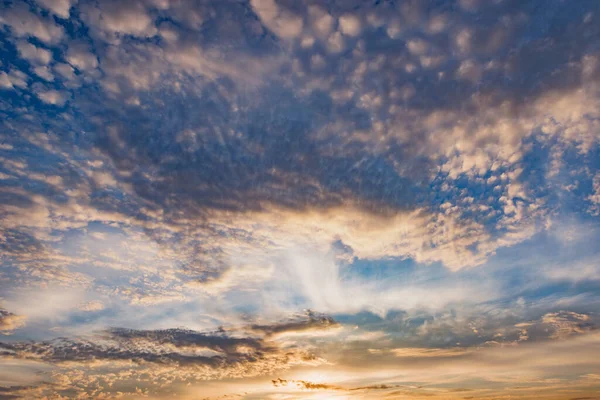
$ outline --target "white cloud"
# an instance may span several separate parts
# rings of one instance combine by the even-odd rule
[[[66,289],[67,288],[48,287],[40,289],[23,289],[16,294],[5,299],[5,303],[9,309],[13,310],[14,312],[27,318],[28,322],[33,323],[39,323],[46,322],[55,323],[64,319],[74,312],[78,311],[78,304],[81,304],[85,294],[83,290],[74,288]]]
[[[46,65],[50,63],[52,59],[52,55],[51,52],[45,49],[37,47],[25,41],[19,41],[17,44],[17,49],[22,58],[24,58],[34,65]]]
[[[155,26],[154,21],[146,9],[144,2],[130,1],[125,2],[112,0],[103,0],[94,5],[88,5],[82,7],[83,17],[90,26],[99,34],[110,41],[114,40],[113,35],[117,34],[141,37],[149,37],[154,36],[158,32]]]
[[[14,69],[8,72],[0,71],[0,88],[8,89],[19,88],[23,89],[27,87],[27,79],[28,79],[27,75],[20,71]]]
[[[361,23],[360,19],[356,16],[352,14],[344,14],[339,19],[339,24],[341,32],[346,35],[351,36],[358,36],[361,31]]]
[[[301,33],[303,29],[303,21],[301,16],[294,15],[292,12],[279,7],[275,1],[276,0],[252,0],[251,4],[254,10],[261,19],[264,24],[277,35],[285,39],[292,39],[298,37]]]
[[[0,308],[0,334],[6,335],[10,335],[13,331],[22,327],[25,325],[26,318],[23,316],[15,314],[4,309]]]
[[[54,44],[60,42],[64,35],[64,31],[62,27],[56,24],[50,18],[43,18],[30,12],[26,3],[19,2],[12,7],[0,14],[0,23],[10,26],[13,34],[18,37],[28,37],[33,36],[45,43]]]
[[[71,96],[68,92],[61,91],[50,89],[51,90],[39,91],[35,94],[45,103],[59,106],[63,106]]]
[[[56,63],[53,68],[54,72],[58,73],[62,78],[68,81],[72,81],[72,80],[76,79],[76,74],[75,76],[74,70],[69,64],[63,63]]]
[[[100,301],[90,301],[82,303],[79,305],[79,309],[83,311],[90,312],[100,311],[104,309],[105,305]]]
[[[58,16],[62,18],[69,18],[70,14],[70,8],[79,0],[36,0],[39,5],[49,10]]]
[[[34,73],[44,79],[50,82],[54,80],[54,76],[51,72],[50,69],[46,66],[39,66],[34,68]]]
[[[594,216],[600,214],[600,173],[597,173],[593,179],[593,193],[586,198],[592,203],[592,204],[589,210]]]
[[[334,18],[324,9],[319,6],[315,5],[311,5],[308,9],[308,14],[312,22],[312,27],[314,32],[322,39],[328,37],[333,29],[334,22]]]
[[[98,60],[96,55],[92,54],[89,50],[86,45],[80,44],[70,44],[66,56],[66,60],[72,65],[80,70],[85,71],[89,71],[97,68],[98,64]]]
[[[457,71],[457,76],[463,79],[469,80],[475,83],[479,81],[482,76],[483,70],[480,65],[478,65],[475,61],[471,60],[464,60],[460,65]]]
[[[410,52],[415,55],[422,55],[427,53],[429,49],[429,43],[422,39],[412,39],[407,42],[407,46]]]

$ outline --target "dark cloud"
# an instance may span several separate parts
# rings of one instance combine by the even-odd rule
[[[253,331],[260,332],[267,336],[270,336],[285,333],[301,332],[315,330],[325,330],[341,326],[331,317],[326,315],[319,314],[309,310],[304,318],[296,318],[291,321],[277,324],[263,325],[251,325],[250,327]]]
[[[47,362],[53,363],[72,362],[90,362],[96,360],[146,362],[187,366],[192,365],[218,367],[218,365],[260,361],[264,354],[277,350],[259,339],[245,338],[235,338],[217,334],[212,335],[193,331],[175,329],[159,331],[141,331],[122,329],[115,329],[107,332],[101,339],[107,340],[108,344],[102,344],[101,340],[70,339],[62,338],[50,341],[25,343],[2,343],[3,355],[34,359],[40,358]],[[210,349],[219,354],[213,356],[195,355],[188,355],[183,348],[196,349]]]
[[[4,400],[15,399],[23,398],[21,394],[19,394],[23,391],[30,389],[30,387],[22,386],[11,386],[7,387],[3,386],[0,386],[0,400]]]
[[[198,6],[207,7],[216,17],[199,22],[206,26],[192,46],[209,52],[213,40],[219,53],[241,52],[253,58],[265,54],[283,59],[260,89],[247,88],[238,77],[221,77],[200,83],[206,76],[206,70],[182,78],[174,92],[166,80],[160,88],[134,89],[141,105],[114,102],[102,96],[92,103],[80,99],[87,114],[96,116],[101,123],[96,130],[98,147],[113,159],[118,168],[132,173],[127,180],[142,197],[161,209],[171,212],[184,209],[189,213],[201,215],[210,209],[257,210],[272,204],[298,209],[335,206],[350,200],[373,210],[415,208],[424,200],[418,195],[427,188],[428,171],[436,165],[427,150],[428,133],[411,123],[409,140],[386,139],[387,150],[374,153],[365,152],[364,143],[348,134],[353,130],[374,131],[373,123],[395,118],[389,112],[363,106],[366,97],[379,97],[384,105],[400,107],[406,114],[426,118],[433,113],[454,112],[453,120],[475,112],[482,99],[488,108],[509,104],[515,116],[520,106],[553,91],[579,87],[584,55],[595,51],[591,44],[600,35],[593,21],[582,22],[588,14],[593,18],[594,2],[565,12],[566,4],[529,1],[525,3],[506,2],[479,8],[477,17],[439,4],[398,6],[406,23],[419,14],[418,20],[452,11],[452,26],[440,33],[428,34],[423,40],[429,44],[431,58],[439,54],[445,60],[440,67],[407,72],[397,65],[424,62],[410,52],[410,38],[393,39],[384,30],[371,28],[363,20],[364,50],[336,55],[318,47],[290,54],[284,46],[274,47],[272,37],[258,36],[253,39],[248,27],[237,33],[237,40],[226,46],[213,21],[235,13],[243,23],[258,25],[257,16],[250,17],[251,9],[238,3],[226,8],[214,4]],[[467,53],[482,69],[490,60],[497,64],[476,83],[454,76],[462,57],[453,50],[451,41],[463,31],[468,33],[464,38]],[[150,64],[166,62],[155,53],[169,48],[168,44],[158,43],[155,47],[141,46],[124,38],[121,47],[144,52]],[[312,71],[308,62],[316,52],[325,58],[326,70]],[[306,89],[311,79],[332,80],[327,89]],[[352,74],[370,59],[374,68],[359,77]],[[296,56],[303,66],[302,79],[290,71]],[[351,90],[348,101],[333,101],[333,92]],[[308,19],[306,7],[294,7],[293,12],[299,19]],[[418,95],[399,97],[394,91],[404,87]],[[362,6],[363,12],[391,6],[374,4]],[[343,12],[331,4],[325,7],[334,17]],[[111,4],[109,15],[127,11]],[[159,12],[177,14],[179,5]],[[115,130],[105,129],[106,118],[115,126]],[[120,86],[135,79],[124,76]],[[371,132],[370,142],[379,136]],[[323,130],[332,132],[323,138]]]
[[[139,330],[119,328],[110,329],[97,336],[89,338],[60,338],[49,341],[5,343],[1,344],[4,356],[29,359],[41,359],[49,363],[88,362],[103,360],[145,362],[186,366],[197,366],[222,367],[248,363],[260,363],[276,355],[282,360],[291,360],[297,356],[311,358],[308,353],[304,354],[295,350],[288,353],[274,342],[269,340],[272,335],[285,332],[302,332],[308,330],[328,329],[338,324],[330,317],[309,312],[304,319],[297,318],[292,322],[269,325],[251,325],[241,328],[239,332],[250,331],[256,334],[252,336],[242,336],[234,331],[201,332],[182,329],[150,330]],[[3,319],[15,315],[4,310],[0,310]]]
[[[344,203],[348,195],[360,204],[405,208],[413,203],[414,189],[408,179],[399,175],[384,157],[364,155],[357,144],[336,143],[335,139],[316,141],[309,137],[329,122],[327,111],[311,97],[301,100],[291,91],[278,85],[264,88],[258,99],[235,93],[226,94],[236,99],[225,99],[221,93],[235,88],[219,88],[219,84],[209,84],[200,95],[190,93],[185,96],[161,92],[159,103],[143,109],[126,107],[108,118],[123,123],[114,135],[103,135],[99,140],[99,147],[112,157],[118,168],[133,171],[130,181],[137,193],[159,208],[171,212],[184,209],[191,215],[201,215],[213,209],[241,211],[262,209],[272,204],[296,209],[333,207]],[[335,149],[345,146],[348,154],[321,154],[324,149]],[[402,149],[398,148],[395,156],[401,156]],[[331,115],[344,113],[333,109]],[[387,187],[385,194],[379,191],[381,187]],[[160,108],[161,113],[147,111]],[[117,146],[116,141],[125,146]]]

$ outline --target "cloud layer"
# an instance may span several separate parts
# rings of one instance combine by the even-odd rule
[[[12,0],[0,4],[0,330],[3,339],[0,396],[33,398],[53,395],[97,397],[190,395],[183,383],[197,374],[208,397],[225,395],[216,378],[248,386],[247,398],[302,394],[363,397],[432,395],[437,383],[444,386],[437,395],[502,398],[500,390],[520,374],[497,366],[521,361],[515,349],[503,362],[498,348],[531,348],[532,357],[556,345],[569,361],[568,348],[596,350],[600,284],[598,264],[600,73],[600,5],[594,1],[527,0],[377,1],[295,1],[281,0],[221,1]],[[585,358],[586,373],[570,375],[551,362],[524,368],[530,383],[561,399],[590,397],[600,366]],[[356,378],[357,361],[383,365],[364,381]],[[438,362],[455,367],[455,376],[419,371]],[[319,381],[309,370],[335,375],[334,370],[349,372],[345,378]],[[415,372],[395,369],[402,359],[414,360]]]

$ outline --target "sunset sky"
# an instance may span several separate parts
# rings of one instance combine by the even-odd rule
[[[262,399],[600,400],[600,0],[0,0],[0,399]]]

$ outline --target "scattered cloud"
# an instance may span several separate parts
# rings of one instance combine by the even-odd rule
[[[314,318],[310,317],[303,322],[297,320],[294,325],[252,326],[251,330],[255,332],[262,330],[265,334],[252,336],[239,336],[246,328],[237,332],[232,330],[226,331],[204,332],[182,329],[152,330],[112,329],[93,336],[55,339],[49,341],[0,343],[0,354],[4,360],[32,360],[56,366],[58,371],[53,372],[54,385],[39,388],[39,394],[54,396],[66,393],[74,388],[81,394],[94,395],[96,389],[113,393],[113,386],[118,387],[132,380],[145,381],[148,390],[158,393],[162,392],[165,379],[181,384],[210,379],[241,378],[273,373],[301,365],[319,365],[327,362],[298,346],[287,347],[269,339],[273,332],[280,331],[304,330],[314,327]],[[120,371],[126,367],[128,371],[124,376]],[[98,381],[99,373],[107,377]]]
[[[37,96],[45,103],[53,105],[62,106],[66,103],[70,96],[67,93],[51,89],[52,90],[41,91],[37,92]]]
[[[49,10],[61,18],[68,18],[70,14],[70,9],[78,0],[36,0],[38,4],[44,8]]]
[[[3,6],[4,9],[0,18],[0,23],[6,26],[10,27],[10,31],[14,36],[24,38],[34,37],[45,43],[52,44],[57,44],[64,36],[64,28],[54,22],[49,18],[44,18],[30,11],[28,4],[24,2],[17,2],[7,7]]]
[[[26,0],[0,4],[0,92],[0,280],[0,331],[7,334],[3,356],[19,374],[0,368],[0,397],[94,397],[191,395],[195,379],[227,379],[214,392],[236,382],[252,383],[245,398],[346,396],[497,398],[499,392],[512,397],[577,398],[593,393],[599,298],[598,261],[600,82],[600,6],[586,1],[576,7],[561,1],[312,1],[263,0],[220,2],[81,0]],[[26,382],[15,375],[44,376],[43,382]]]

